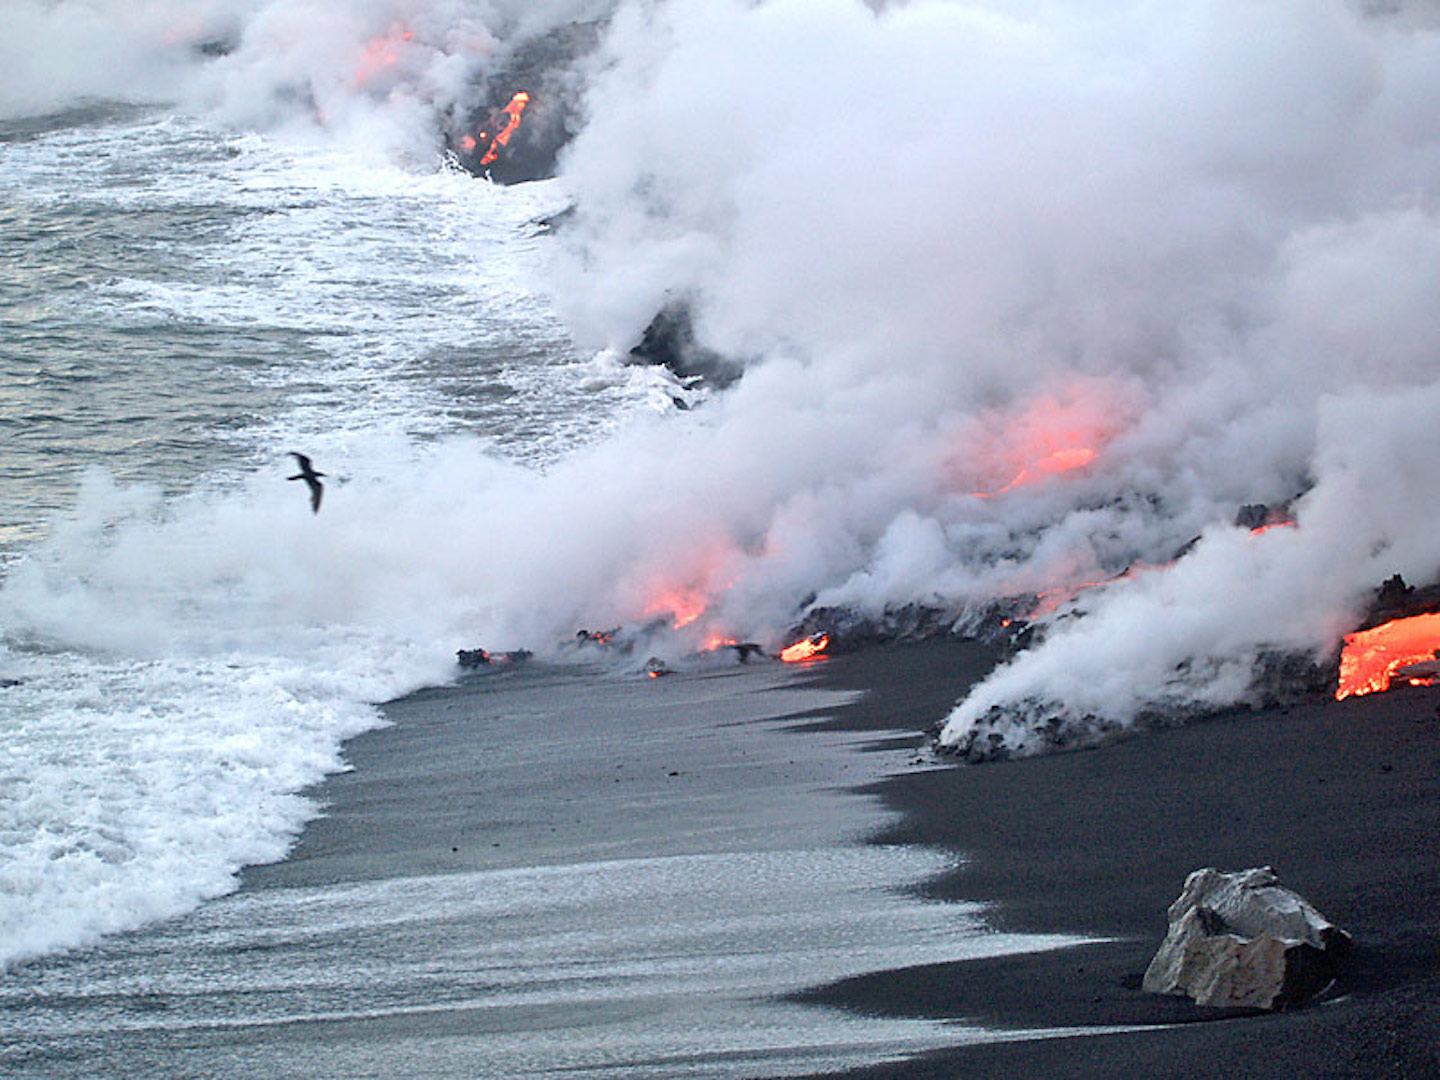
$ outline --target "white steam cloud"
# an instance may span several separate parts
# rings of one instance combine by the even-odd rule
[[[609,0],[204,0],[9,0],[0,14],[0,117],[32,116],[96,102],[171,103],[204,111],[241,129],[313,131],[348,140],[370,152],[429,166],[439,157],[441,124],[449,111],[473,105],[477,83],[510,46],[561,22],[595,18],[611,6]]]
[[[183,79],[188,62],[184,49],[175,47],[177,40],[210,25],[215,4],[160,0],[142,5],[102,0],[10,0],[0,12],[0,117],[32,116],[94,100],[142,102],[170,100],[178,81]]]
[[[952,606],[1108,577],[1136,563],[1160,567],[1084,597],[1085,618],[1066,620],[957,707],[943,738],[959,744],[984,720],[1008,749],[1033,749],[1036,721],[1116,726],[1149,708],[1244,701],[1258,656],[1273,648],[1321,653],[1335,644],[1366,590],[1393,572],[1429,581],[1440,568],[1433,489],[1420,467],[1440,449],[1423,418],[1435,416],[1440,272],[1440,41],[1427,8],[1374,12],[1337,0],[1281,4],[1194,0],[1174,4],[910,3],[873,11],[859,3],[679,1],[622,8],[589,100],[589,123],[566,158],[580,209],[561,291],[577,335],[596,346],[628,347],[657,308],[678,297],[692,305],[701,342],[753,365],[700,447],[683,441],[666,460],[685,463],[690,501],[737,516],[689,520],[681,531],[705,548],[718,528],[733,547],[717,606],[797,603],[805,594],[870,611],[914,601]],[[1242,503],[1283,503],[1303,493],[1297,529],[1254,537],[1230,524]],[[1168,566],[1183,543],[1204,534],[1190,555]]]
[[[956,744],[982,730],[1016,751],[1036,747],[1035,721],[1123,726],[1151,707],[1220,706],[1245,699],[1256,660],[1271,649],[1324,652],[1348,626],[1365,591],[1396,571],[1418,582],[1440,573],[1434,484],[1440,393],[1440,37],[1428,6],[1372,13],[1344,0],[1138,2],[676,0],[620,5],[589,72],[583,127],[561,162],[577,211],[556,234],[555,298],[579,342],[596,350],[626,350],[666,302],[689,304],[700,343],[748,365],[741,383],[698,410],[637,425],[538,474],[487,459],[467,442],[437,449],[415,484],[409,463],[325,507],[326,560],[274,591],[312,618],[394,619],[407,608],[489,644],[542,647],[576,630],[675,614],[683,646],[717,634],[775,643],[811,602],[871,613],[914,602],[954,609],[1148,569],[1081,597],[1085,618],[1056,619],[1044,643],[996,673],[955,710],[943,736]],[[23,1],[5,16],[30,30],[33,48],[0,77],[0,109],[10,115],[99,94],[143,70],[133,89],[203,105],[240,126],[306,125],[374,140],[413,160],[434,159],[438,118],[514,36],[601,12],[606,4],[371,0],[152,5],[127,22],[119,4]],[[1241,504],[1295,500],[1298,527],[1254,536],[1230,524]],[[65,59],[99,47],[89,13],[109,10],[111,74]],[[167,44],[162,11],[199,22]],[[203,59],[195,46],[216,34],[229,53]],[[361,597],[366,610],[329,611],[336,597]],[[215,521],[215,536],[247,535],[242,523]]]

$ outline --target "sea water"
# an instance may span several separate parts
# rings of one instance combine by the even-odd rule
[[[0,460],[0,677],[10,682],[0,699],[0,876],[0,963],[21,960],[180,911],[230,888],[240,865],[278,857],[311,811],[294,793],[339,766],[339,741],[378,722],[372,704],[452,674],[454,640],[427,640],[422,618],[400,627],[366,606],[355,583],[338,583],[336,596],[306,594],[307,559],[334,563],[364,523],[326,524],[344,515],[343,486],[397,486],[446,437],[463,433],[497,456],[534,465],[598,435],[628,409],[648,408],[645,390],[594,378],[531,283],[541,218],[565,205],[552,185],[505,191],[440,166],[410,171],[327,146],[266,140],[161,111],[92,107],[1,127]],[[331,469],[329,514],[314,516],[294,473],[293,449]]]
[[[4,1048],[12,1067],[54,1075],[124,1054],[142,1075],[225,1075],[233,1062],[251,1060],[271,1075],[543,1075],[580,1067],[644,1075],[750,1075],[857,1061],[958,1037],[933,1025],[816,1024],[817,1011],[754,1001],[855,971],[1056,942],[985,942],[979,915],[897,898],[892,889],[947,869],[941,856],[853,846],[877,820],[871,807],[798,847],[737,838],[707,848],[691,803],[664,810],[686,842],[665,853],[582,854],[543,844],[499,866],[235,892],[243,867],[280,861],[320,810],[311,785],[346,767],[344,741],[385,722],[376,704],[453,678],[471,612],[432,566],[426,539],[447,528],[445,491],[426,489],[426,476],[543,469],[637,418],[674,410],[675,386],[660,373],[578,353],[541,285],[547,220],[568,203],[556,181],[500,189],[435,162],[396,164],[330,142],[248,134],[168,110],[92,106],[0,126],[0,434],[0,964],[6,965]],[[418,1042],[408,1027],[385,1054],[357,1036],[419,1013],[442,1015]],[[289,452],[305,452],[328,477],[322,512],[313,513]],[[506,751],[546,744],[556,732],[542,724],[490,733]],[[400,951],[379,967],[367,945],[385,934]],[[535,789],[575,797],[576,779]],[[605,679],[569,688],[592,701]],[[695,737],[652,718],[672,741]],[[750,820],[729,800],[726,820]]]

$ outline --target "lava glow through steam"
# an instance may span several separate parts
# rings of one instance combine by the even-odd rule
[[[957,441],[950,466],[973,497],[989,499],[1085,469],[1096,462],[1102,451],[1132,419],[1131,414],[1137,406],[1135,390],[1119,381],[1068,377],[1064,394],[1041,393],[1007,410],[990,409],[964,426]]]
[[[363,55],[354,74],[356,87],[368,87],[384,72],[395,67],[400,61],[400,50],[415,37],[412,32],[400,27],[395,27],[383,37],[373,39],[365,44]]]
[[[1085,467],[1095,460],[1098,451],[1090,447],[1077,446],[1051,451],[1027,465],[1007,484],[993,492],[974,492],[975,496],[981,498],[992,498],[1016,488],[1034,484],[1045,478]]]
[[[323,111],[329,135],[441,178],[446,118],[469,114],[521,47],[584,20],[600,27],[594,54],[562,59],[501,108],[468,149],[488,156],[546,117],[553,76],[577,98],[556,184],[484,192],[499,216],[528,199],[561,202],[514,224],[543,254],[545,308],[580,352],[576,394],[650,375],[623,362],[660,310],[686,305],[697,354],[721,357],[743,373],[690,410],[639,407],[538,470],[518,466],[478,440],[440,438],[372,484],[350,484],[346,504],[388,528],[331,538],[323,596],[349,616],[443,624],[443,632],[544,650],[582,625],[660,625],[677,653],[720,633],[773,647],[820,608],[878,620],[921,608],[964,618],[1014,596],[1068,597],[1038,619],[1034,642],[973,688],[945,721],[942,742],[1026,753],[1130,726],[1148,712],[1219,708],[1257,699],[1255,678],[1273,654],[1331,658],[1377,584],[1397,574],[1420,586],[1440,580],[1440,424],[1440,22],[1431,3],[1342,0],[1055,3],[831,0],[555,0],[213,0],[216,24],[183,49],[147,37],[119,0],[57,5],[19,0],[30,32],[0,68],[0,103],[16,112],[142,92],[279,136]],[[1243,505],[1285,507],[1297,526],[1253,533],[1234,522]],[[80,8],[112,14],[103,34],[77,19]],[[693,554],[711,543],[726,553],[714,570]]]

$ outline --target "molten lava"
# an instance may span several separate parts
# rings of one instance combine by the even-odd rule
[[[993,491],[979,491],[972,493],[978,498],[992,498],[1016,488],[1034,484],[1048,477],[1082,468],[1093,462],[1098,455],[1098,451],[1088,446],[1074,446],[1054,450],[1024,466],[1008,483]]]
[[[491,138],[486,151],[479,161],[481,167],[487,166],[497,161],[500,153],[509,143],[520,124],[522,114],[530,101],[530,95],[523,90],[513,95],[507,105],[493,115],[487,129],[480,132],[477,146],[489,136],[490,131],[497,127],[501,130]]]
[[[1135,390],[1110,380],[1076,379],[1057,389],[1001,408],[988,409],[963,420],[950,438],[946,468],[952,475],[955,488],[979,498],[992,498],[1083,470],[1092,465],[1139,413],[1140,405]]]
[[[1398,669],[1434,659],[1440,647],[1440,614],[1431,613],[1393,620],[1371,629],[1346,635],[1340,663],[1339,681],[1335,695],[1336,700],[1387,690]]]
[[[668,592],[646,606],[642,614],[648,617],[668,616],[672,621],[672,628],[677,630],[685,628],[698,620],[705,612],[708,605],[705,596],[697,589],[685,589]]]
[[[780,654],[780,660],[789,663],[800,662],[811,659],[820,654],[828,647],[829,643],[828,635],[821,633],[801,640],[783,649]]]
[[[395,66],[399,60],[399,51],[405,44],[413,40],[413,32],[395,26],[384,36],[373,39],[366,43],[364,51],[355,71],[355,84],[360,87],[368,86],[381,73]]]
[[[1292,520],[1280,520],[1253,527],[1250,531],[1251,535],[1259,535],[1275,529],[1288,528],[1297,528],[1297,523]]]

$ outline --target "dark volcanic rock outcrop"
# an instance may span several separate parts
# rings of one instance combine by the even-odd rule
[[[518,41],[497,57],[477,88],[475,103],[451,116],[445,130],[446,146],[465,170],[507,185],[555,176],[558,155],[578,127],[584,58],[596,48],[604,28],[600,21],[558,26],[543,34]],[[530,96],[517,129],[492,163],[481,164],[496,132],[495,114],[522,91]]]
[[[743,372],[742,364],[702,345],[696,339],[690,307],[683,302],[672,302],[662,309],[646,328],[640,342],[629,351],[629,359],[636,363],[663,366],[685,383],[698,382],[716,389],[723,389],[737,382]]]

